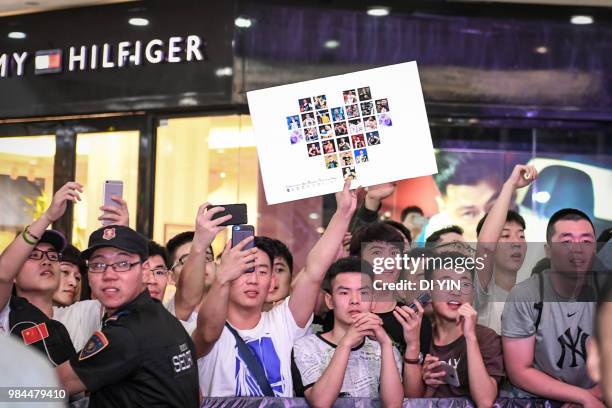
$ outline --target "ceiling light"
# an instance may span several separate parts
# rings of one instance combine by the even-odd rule
[[[549,192],[545,191],[538,191],[540,192],[536,192],[533,196],[534,201],[539,202],[537,203],[543,204],[547,203],[550,200],[551,196]]]
[[[235,19],[235,25],[240,28],[247,28],[251,27],[252,23],[252,20],[248,18],[240,17],[239,17]]]
[[[338,48],[340,44],[339,41],[335,40],[329,40],[325,42],[324,47],[328,49],[333,49]]]
[[[230,67],[225,67],[215,70],[215,75],[219,77],[229,77],[233,75],[233,69]]]
[[[548,48],[544,46],[539,46],[534,49],[535,52],[539,54],[544,54],[548,53]]]
[[[592,24],[594,19],[590,16],[586,15],[576,15],[571,17],[571,20],[570,20],[572,24],[581,25],[585,25]]]
[[[17,32],[9,32],[8,34],[8,38],[15,39],[24,39],[28,36],[25,34],[27,33],[15,31]]]
[[[378,17],[387,16],[391,10],[387,7],[376,6],[368,9],[367,12],[368,15]]]
[[[145,26],[149,25],[149,20],[145,18],[136,17],[128,19],[129,24],[135,26]]]

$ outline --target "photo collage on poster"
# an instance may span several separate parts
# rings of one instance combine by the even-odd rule
[[[317,157],[323,155],[326,169],[341,168],[345,179],[349,178],[353,179],[357,178],[356,165],[369,162],[368,147],[381,144],[380,129],[392,126],[388,98],[373,99],[369,86],[343,91],[344,106],[332,107],[328,106],[326,95],[298,99],[300,113],[286,118],[291,144],[305,142],[308,157]]]

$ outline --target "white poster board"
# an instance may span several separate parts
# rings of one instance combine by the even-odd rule
[[[352,187],[367,186],[437,173],[437,169],[416,62],[409,62],[389,66],[249,92],[247,96],[256,142],[261,172],[268,204],[274,204],[337,192],[342,189],[345,177],[353,178]]]

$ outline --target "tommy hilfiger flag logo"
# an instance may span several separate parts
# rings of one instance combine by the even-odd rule
[[[54,73],[62,72],[62,49],[55,49],[53,50],[47,50],[37,51],[35,55],[35,75]]]

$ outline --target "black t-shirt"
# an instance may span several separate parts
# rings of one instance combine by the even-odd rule
[[[46,358],[50,358],[55,365],[59,365],[74,356],[76,352],[72,343],[68,332],[63,324],[46,316],[42,311],[23,298],[15,296],[11,296],[9,305],[10,309],[9,316],[9,326],[12,330],[12,334],[18,337],[27,344],[29,343],[35,348],[42,352]],[[48,351],[48,356],[45,348],[45,344]]]
[[[90,407],[149,407],[153,406],[176,407],[197,407],[199,403],[199,389],[196,354],[192,340],[179,321],[164,308],[159,301],[153,300],[146,289],[133,301],[123,307],[104,321],[103,328],[92,336],[79,355],[70,360],[72,368],[90,392]]]
[[[382,313],[375,313],[383,320],[383,326],[393,343],[403,356],[406,346],[406,345],[403,335],[403,329],[401,325],[394,316],[392,311],[388,312]],[[423,316],[420,335],[420,350],[423,355],[428,354],[432,336],[432,328],[430,319],[426,316]],[[327,332],[333,330],[333,311],[329,311],[326,316],[323,322],[323,332]],[[405,303],[397,303],[397,306],[405,306]]]

